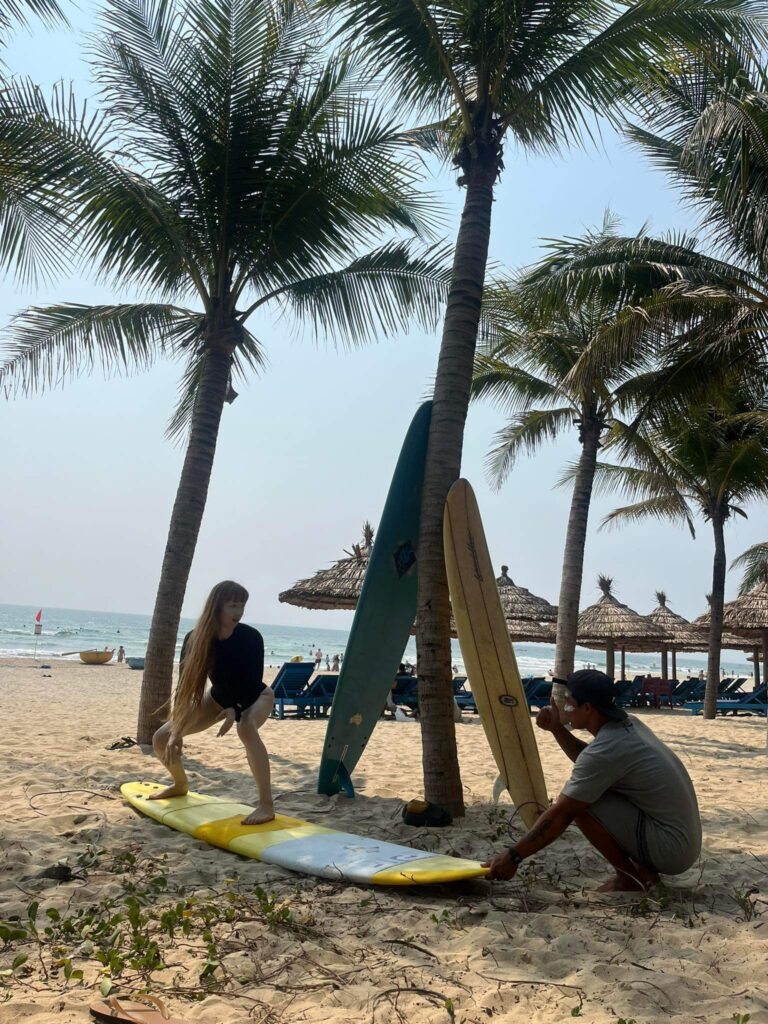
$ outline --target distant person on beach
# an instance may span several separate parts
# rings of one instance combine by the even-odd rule
[[[557,705],[541,709],[536,724],[553,735],[564,752],[574,763],[572,773],[555,803],[541,814],[531,830],[507,851],[490,859],[490,879],[510,879],[515,875],[522,860],[553,843],[572,822],[615,870],[615,877],[598,887],[598,891],[643,891],[659,882],[659,873],[674,875],[684,872],[696,862],[701,850],[701,825],[695,789],[682,762],[639,718],[629,716],[614,701],[614,683],[602,672],[583,669],[570,674],[566,680],[554,680],[568,687],[564,710],[572,727],[589,731],[594,738],[588,745],[571,734],[562,722]]]
[[[117,662],[122,663],[125,658],[125,651],[123,646],[121,645],[118,650],[117,657]]]
[[[161,799],[188,793],[188,781],[181,759],[184,737],[202,731],[221,721],[217,736],[223,736],[236,724],[258,792],[258,803],[254,811],[243,820],[243,825],[259,825],[275,818],[271,787],[269,758],[258,730],[270,716],[274,705],[274,693],[263,681],[264,655],[263,638],[257,630],[241,622],[249,594],[242,585],[225,580],[214,587],[193,630],[185,638],[182,646],[179,682],[174,696],[170,719],[153,735],[153,748],[173,777],[173,784],[149,799]],[[206,680],[210,676],[212,687],[206,690]]]
[[[331,664],[329,655],[326,654],[325,659],[325,663],[326,671],[330,671]]]
[[[340,668],[340,654],[334,654],[331,666],[331,671],[339,673]]]
[[[704,673],[703,669],[699,671],[698,677],[699,681],[704,681],[705,677],[705,673]]]
[[[322,652],[320,648],[316,648],[314,655],[314,667],[315,671],[319,671],[322,660]]]

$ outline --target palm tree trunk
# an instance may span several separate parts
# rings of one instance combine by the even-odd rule
[[[575,477],[564,549],[556,633],[555,677],[564,679],[573,671],[575,649],[577,641],[579,605],[581,596],[584,557],[589,511],[601,431],[601,425],[598,421],[582,422],[582,449]]]
[[[453,707],[450,635],[450,607],[443,552],[443,513],[447,492],[460,474],[464,429],[467,413],[488,251],[496,168],[474,163],[468,176],[466,195],[455,251],[436,377],[422,501],[419,552],[419,586],[417,628],[419,699],[422,733],[425,799],[447,809],[454,816],[464,815],[463,793],[457,755]]]
[[[726,572],[726,557],[724,537],[724,521],[721,513],[715,513],[712,518],[712,523],[715,541],[711,598],[707,675],[703,713],[705,719],[715,719],[717,694],[720,680],[721,640],[722,636],[724,595]]]
[[[190,436],[171,518],[148,642],[142,686],[137,731],[138,742],[142,744],[150,743],[154,733],[168,715],[161,710],[171,695],[174,656],[183,601],[205,506],[223,407],[227,395],[232,357],[225,349],[217,347],[208,350],[192,415]]]

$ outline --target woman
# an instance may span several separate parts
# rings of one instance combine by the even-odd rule
[[[183,737],[203,731],[223,719],[217,735],[222,737],[236,723],[258,791],[258,806],[242,821],[243,825],[257,825],[273,820],[275,816],[271,787],[268,755],[258,730],[270,716],[274,705],[274,692],[263,683],[264,646],[261,634],[255,629],[240,622],[249,594],[243,586],[231,581],[224,581],[215,586],[208,597],[199,620],[182,644],[180,674],[170,718],[153,736],[153,748],[173,777],[172,785],[149,798],[162,799],[187,794],[188,780],[181,761]],[[206,691],[206,678],[211,679],[212,687]]]

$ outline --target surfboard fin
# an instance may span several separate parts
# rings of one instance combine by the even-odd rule
[[[349,773],[346,767],[340,762],[337,768],[337,772],[336,774],[342,790],[347,797],[354,800],[355,794],[354,787]]]
[[[494,782],[492,794],[493,803],[498,805],[502,793],[506,791],[507,787],[501,775],[499,774]]]

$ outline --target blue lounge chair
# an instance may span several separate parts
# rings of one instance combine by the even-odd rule
[[[395,684],[391,692],[392,699],[396,705],[402,705],[414,710],[418,705],[418,677],[410,675],[397,675],[395,678]]]
[[[716,703],[716,711],[723,714],[733,713],[736,717],[739,713],[764,715],[768,714],[768,684],[763,684],[750,694],[736,694],[734,699],[718,699]],[[683,704],[690,711],[693,716],[703,711],[704,701],[693,701]]]
[[[551,700],[552,683],[544,679],[535,679],[530,681],[526,693],[527,700],[530,707],[542,708],[550,704]]]
[[[295,698],[297,717],[302,717],[308,709],[310,718],[326,715],[333,702],[333,697],[338,680],[338,674],[323,673],[315,676],[310,685]]]
[[[296,699],[306,688],[309,680],[314,671],[314,664],[310,662],[289,662],[283,664],[272,684],[272,688],[275,695],[275,708],[273,712],[281,721],[285,716],[285,705],[296,705]]]
[[[461,711],[468,711],[472,713],[477,713],[477,708],[472,692],[466,689],[467,676],[457,676],[453,678],[453,686],[454,698],[458,706]]]

